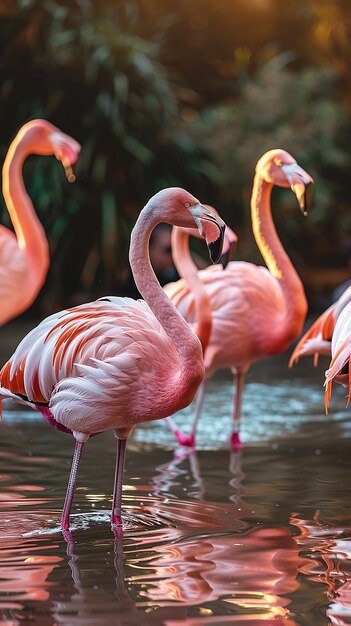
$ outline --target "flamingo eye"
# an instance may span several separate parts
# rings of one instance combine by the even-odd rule
[[[190,206],[191,206],[189,202],[185,202],[184,205],[186,208],[190,208]]]
[[[276,159],[275,162],[278,167],[282,167],[283,163],[284,162],[280,159]]]

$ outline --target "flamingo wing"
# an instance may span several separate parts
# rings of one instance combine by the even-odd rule
[[[316,366],[318,362],[318,358],[320,354],[330,354],[328,344],[331,342],[336,322],[341,312],[351,300],[351,287],[347,287],[338,300],[334,303],[323,313],[319,316],[299,341],[296,346],[291,356],[289,363],[290,367],[299,360],[300,356],[314,354],[314,365]]]
[[[327,413],[329,405],[332,389],[332,385],[333,381],[337,382],[345,386],[349,389],[347,404],[349,404],[351,393],[351,369],[350,365],[351,351],[351,302],[349,302],[341,312],[336,322],[332,338],[332,359],[328,369],[325,374],[325,404]]]
[[[177,354],[169,338],[145,302],[127,298],[109,297],[87,304],[72,308],[50,316],[29,333],[19,345],[10,361],[3,367],[0,377],[0,395],[20,399],[39,409],[43,405],[47,405],[55,421],[70,430],[86,433],[93,433],[118,427],[119,420],[124,427],[133,426],[137,422],[166,416],[170,412],[169,381],[177,362]]]
[[[299,341],[293,351],[289,361],[289,367],[298,362],[299,358],[305,355],[314,354],[314,365],[317,366],[319,354],[323,351],[325,343],[331,341],[336,319],[336,303],[335,303],[319,316]]]

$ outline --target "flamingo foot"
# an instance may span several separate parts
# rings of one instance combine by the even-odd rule
[[[230,439],[230,447],[233,452],[237,452],[241,449],[243,444],[242,443],[238,432],[232,432]]]
[[[194,433],[187,435],[181,431],[180,430],[176,430],[174,434],[179,444],[186,447],[195,447],[195,437]]]

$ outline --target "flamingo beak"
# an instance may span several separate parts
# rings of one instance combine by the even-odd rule
[[[312,204],[313,192],[313,186],[314,182],[311,176],[296,163],[284,165],[281,168],[284,173],[289,183],[292,190],[296,195],[301,211],[306,216]]]
[[[228,263],[234,259],[238,239],[235,233],[227,226],[226,227],[224,237],[224,241],[223,245],[222,254],[220,258],[220,262],[225,270],[226,266],[227,268]]]
[[[200,234],[206,241],[208,248],[210,257],[212,262],[216,263],[220,260],[222,252],[224,240],[224,235],[226,226],[224,222],[217,213],[213,212],[208,206],[206,207],[199,203],[191,207],[190,211]]]
[[[54,146],[56,158],[61,162],[65,170],[65,172],[68,182],[74,182],[76,178],[72,167],[77,161],[81,147],[77,141],[63,133],[56,132],[51,134],[50,138]]]
[[[218,263],[221,259],[224,240],[225,226],[217,224],[218,226],[218,238],[213,241],[207,243],[211,260],[214,263]]]

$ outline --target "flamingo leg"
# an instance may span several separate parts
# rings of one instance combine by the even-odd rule
[[[118,526],[122,526],[121,508],[122,492],[123,477],[125,457],[127,439],[123,439],[117,438],[116,464],[115,469],[115,476],[113,498],[111,519],[111,523],[112,527]]]
[[[177,440],[180,445],[190,447],[195,447],[195,437],[196,433],[197,423],[201,414],[202,409],[204,400],[206,385],[206,378],[201,384],[197,393],[195,404],[195,408],[191,431],[190,434],[186,434],[181,431],[176,425],[174,421],[171,417],[167,417],[166,420],[167,424]]]
[[[198,391],[195,402],[195,407],[194,416],[192,424],[191,434],[190,436],[192,439],[192,445],[195,446],[195,438],[197,427],[198,422],[201,415],[204,401],[207,382],[207,379],[204,379],[201,384]]]
[[[230,446],[233,451],[237,451],[242,445],[239,434],[241,412],[243,392],[244,385],[245,379],[245,372],[238,371],[234,373],[235,398],[233,406],[233,422],[232,433],[230,439]]]
[[[71,468],[70,476],[67,488],[65,501],[62,515],[61,520],[61,526],[62,530],[69,530],[69,522],[70,514],[74,492],[76,484],[76,478],[82,451],[83,447],[83,442],[75,440],[75,445]]]

